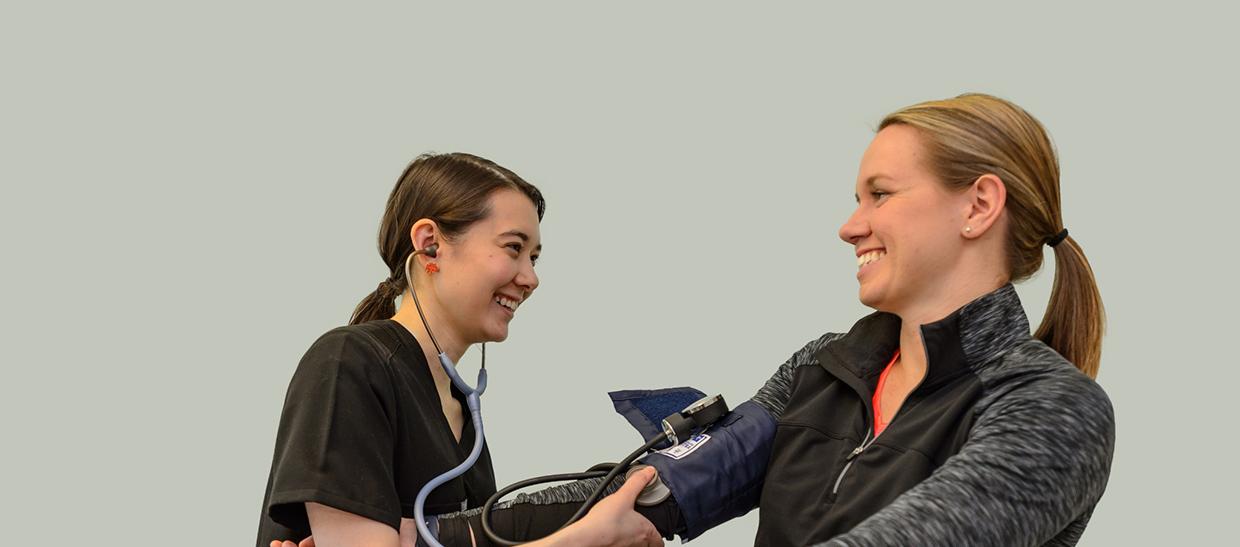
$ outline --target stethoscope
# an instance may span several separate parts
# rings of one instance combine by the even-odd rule
[[[599,464],[584,472],[543,476],[518,482],[496,492],[483,505],[481,522],[484,533],[494,542],[508,546],[521,544],[499,536],[490,525],[492,507],[504,496],[521,488],[540,483],[603,477],[602,481],[568,521],[561,528],[566,527],[583,517],[603,495],[609,485],[622,471],[635,472],[640,467],[629,468],[630,464],[660,444],[669,441],[674,446],[707,428],[727,413],[727,404],[719,394],[702,399],[662,420],[663,431],[617,464]],[[460,376],[453,363],[439,345],[429,326],[414,288],[411,265],[414,257],[420,253],[434,259],[437,255],[438,244],[434,244],[410,254],[405,263],[405,277],[421,321],[438,354],[438,360],[456,388],[465,394],[475,432],[475,439],[471,453],[462,463],[428,482],[418,493],[414,503],[415,523],[420,539],[433,547],[444,547],[429,528],[424,511],[426,499],[434,489],[464,473],[475,464],[480,456],[484,441],[483,426],[480,408],[480,397],[487,385],[485,362],[485,343],[482,344],[482,366],[478,374],[477,387],[472,389]],[[648,485],[637,502],[642,505],[654,505],[667,498],[671,491],[656,480],[656,484]]]
[[[468,457],[457,466],[429,481],[418,493],[414,503],[415,523],[420,539],[434,547],[444,547],[431,532],[427,525],[424,511],[426,499],[434,489],[464,473],[476,463],[482,451],[484,438],[483,425],[480,409],[480,396],[486,390],[487,378],[485,366],[485,342],[482,346],[482,366],[478,374],[476,389],[471,387],[460,377],[453,362],[441,348],[431,330],[421,307],[414,287],[411,265],[414,257],[421,253],[433,259],[437,256],[438,244],[433,244],[423,249],[411,253],[405,262],[405,277],[422,323],[438,354],[438,360],[456,388],[465,394],[467,404],[475,431],[475,437],[473,447]]]

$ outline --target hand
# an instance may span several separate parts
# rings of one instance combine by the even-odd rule
[[[648,467],[632,475],[618,491],[600,501],[581,520],[547,539],[554,540],[547,545],[575,545],[605,547],[648,547],[665,545],[662,538],[652,523],[634,510],[634,504],[644,487],[656,478],[655,468]]]
[[[312,535],[300,541],[302,542],[295,544],[291,541],[287,540],[282,541],[276,540],[271,541],[269,547],[316,547]]]

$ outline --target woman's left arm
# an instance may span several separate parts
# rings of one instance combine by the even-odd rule
[[[1076,372],[1065,373],[1010,380],[1010,386],[982,401],[967,443],[931,476],[844,535],[825,543],[830,546],[910,545],[1074,545],[1105,488],[1110,470],[1115,438],[1114,414],[1109,399],[1097,384]]]

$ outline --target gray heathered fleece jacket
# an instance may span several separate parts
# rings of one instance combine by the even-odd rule
[[[1075,545],[1107,484],[1114,444],[1114,414],[1104,390],[1050,348],[1030,336],[1029,324],[1014,288],[1009,284],[972,302],[942,320],[921,326],[928,359],[928,373],[879,437],[873,437],[871,399],[879,375],[898,347],[900,318],[880,311],[862,319],[846,334],[827,334],[809,343],[783,364],[752,399],[778,422],[774,438],[747,440],[771,446],[760,501],[760,522],[756,546],[962,546]],[[594,478],[519,496],[496,514],[509,538],[538,538],[555,530],[599,482]],[[656,507],[638,509],[668,537],[684,529],[674,498]],[[468,538],[466,519],[478,531],[477,510],[443,518],[445,539]],[[480,547],[490,543],[478,533]]]
[[[1103,389],[1046,345],[1030,336],[1028,322],[1014,288],[1006,284],[941,320],[921,327],[928,359],[928,373],[879,437],[873,437],[871,400],[878,376],[898,346],[900,318],[879,312],[860,320],[846,335],[828,334],[807,345],[784,364],[755,398],[779,419],[761,500],[757,545],[820,545],[843,546],[898,545],[1071,545],[1077,542],[1107,483],[1114,445],[1114,415]]]

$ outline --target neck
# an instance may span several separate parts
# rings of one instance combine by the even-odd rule
[[[960,284],[942,291],[941,296],[931,303],[923,306],[915,306],[897,313],[901,319],[900,344],[900,366],[910,374],[919,378],[924,376],[928,366],[928,359],[921,331],[922,325],[939,321],[974,300],[997,289],[1007,282],[1006,279],[991,280]]]
[[[434,341],[437,341],[446,355],[453,363],[457,363],[469,345],[461,340],[460,336],[447,325],[434,302],[427,302],[428,298],[423,298],[421,302],[423,311],[426,316],[426,323],[430,325],[435,334],[433,341],[424,324],[409,292],[407,290],[402,297],[397,313],[392,318],[412,333],[419,342],[438,390],[444,394],[450,393],[451,380],[443,369],[435,349]]]

